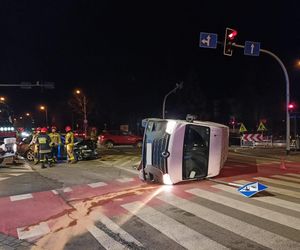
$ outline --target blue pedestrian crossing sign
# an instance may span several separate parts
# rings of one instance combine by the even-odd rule
[[[259,42],[245,41],[244,51],[244,55],[255,56],[259,56],[260,50],[260,44]]]
[[[251,182],[253,183],[249,183],[239,188],[238,191],[245,196],[249,198],[257,193],[267,189],[268,187],[260,183],[256,182]]]
[[[201,32],[200,35],[199,47],[204,48],[214,48],[214,50],[217,46],[217,39],[218,35],[214,33],[209,33]]]

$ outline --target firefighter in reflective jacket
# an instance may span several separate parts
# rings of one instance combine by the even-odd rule
[[[67,152],[67,157],[68,163],[72,163],[70,164],[76,163],[76,161],[74,155],[73,148],[74,150],[74,135],[70,126],[66,126],[65,130],[67,133],[65,137],[65,144]]]
[[[60,144],[61,146],[61,138],[60,134],[56,132],[57,130],[58,129],[54,126],[52,126],[51,131],[51,133],[49,133],[49,136],[51,140],[50,147],[51,145],[51,157],[53,161],[53,162],[57,162],[58,156],[58,148]]]
[[[34,132],[33,135],[32,139],[29,145],[29,146],[33,145],[34,149],[33,147],[34,155],[34,164],[38,164],[39,162],[39,150],[37,140],[39,133],[40,135],[41,129],[39,126]]]
[[[52,161],[50,156],[51,154],[51,149],[50,145],[51,141],[50,137],[47,134],[47,128],[43,127],[45,128],[42,128],[40,133],[37,138],[37,142],[39,150],[39,155],[40,161],[42,164],[42,168],[45,168],[45,163],[49,165],[50,168],[52,165]]]

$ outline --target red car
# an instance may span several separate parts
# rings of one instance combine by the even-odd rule
[[[113,145],[133,145],[139,148],[141,148],[143,139],[141,136],[131,134],[131,133],[124,131],[114,130],[110,130],[112,131],[108,131],[101,133],[98,137],[98,143],[107,147],[107,148],[111,148],[115,146]]]

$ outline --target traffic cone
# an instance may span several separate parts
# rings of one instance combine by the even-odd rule
[[[284,157],[281,157],[281,161],[280,168],[282,170],[286,170],[287,169],[285,165]]]

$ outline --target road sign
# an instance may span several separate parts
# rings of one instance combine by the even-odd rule
[[[217,40],[218,35],[214,33],[207,33],[201,32],[200,35],[199,47],[206,48],[214,48],[214,50],[217,46],[217,44],[218,38]]]
[[[241,133],[247,132],[247,130],[244,124],[242,123],[241,123],[239,131]]]
[[[257,130],[258,131],[260,132],[267,131],[267,129],[263,123],[264,122],[260,122],[259,126]]]
[[[260,44],[259,42],[245,41],[244,51],[244,55],[255,56],[259,56],[260,50]]]
[[[249,198],[257,193],[267,189],[268,187],[264,185],[257,182],[251,182],[253,183],[249,183],[239,188],[238,191],[243,195]]]

